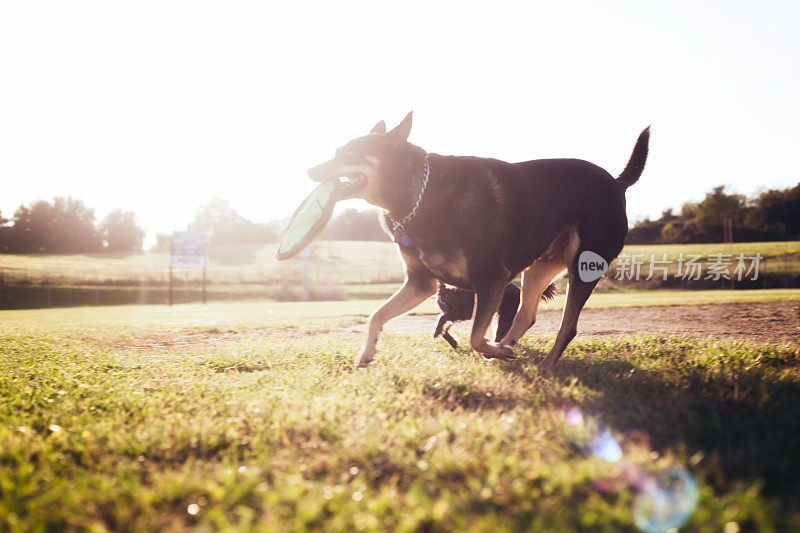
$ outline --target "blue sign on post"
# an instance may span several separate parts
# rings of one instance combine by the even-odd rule
[[[171,251],[169,265],[169,304],[173,305],[173,267],[178,266],[198,266],[202,267],[202,301],[206,304],[206,267],[208,264],[208,257],[206,252],[207,236],[204,232],[194,231],[175,231],[171,241]]]
[[[177,231],[173,233],[171,249],[170,266],[208,266],[208,259],[206,251],[207,240],[207,236],[204,232],[194,231]]]

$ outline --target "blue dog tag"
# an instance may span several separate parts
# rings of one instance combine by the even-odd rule
[[[394,242],[399,244],[403,246],[412,246],[413,242],[408,234],[401,230],[398,229],[393,232],[393,238]]]

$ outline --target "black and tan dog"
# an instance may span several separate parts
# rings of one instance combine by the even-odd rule
[[[458,343],[449,331],[453,323],[471,319],[474,313],[475,297],[475,292],[448,286],[440,282],[436,302],[441,311],[432,337],[436,338],[441,335],[454,349],[458,349]],[[515,284],[511,283],[506,286],[497,311],[497,325],[495,333],[495,342],[499,342],[510,330],[520,302],[520,289]],[[553,299],[556,293],[556,285],[551,283],[543,293],[541,300],[547,302]]]
[[[469,344],[487,358],[512,358],[514,344],[533,325],[541,296],[554,278],[566,268],[569,284],[559,332],[541,366],[551,369],[575,334],[579,313],[599,280],[579,273],[579,258],[584,251],[609,263],[620,253],[628,232],[625,191],[640,178],[648,155],[649,127],[640,134],[628,164],[618,178],[592,163],[576,159],[544,159],[511,164],[496,159],[433,155],[407,141],[411,128],[411,113],[388,134],[381,120],[368,135],[353,140],[337,150],[334,158],[311,169],[308,176],[317,181],[346,177],[347,181],[340,189],[342,198],[357,197],[384,209],[383,222],[397,244],[405,269],[405,282],[396,293],[370,315],[366,340],[355,363],[364,367],[373,360],[379,335],[387,321],[411,310],[437,292],[438,281],[476,292],[477,302]],[[509,282],[522,272],[521,303],[508,333],[498,342],[489,342],[484,336]]]

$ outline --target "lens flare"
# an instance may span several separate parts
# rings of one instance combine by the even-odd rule
[[[571,408],[567,408],[565,414],[567,425],[574,427],[579,426],[584,424],[584,418],[582,412],[578,408],[574,407],[569,407]]]
[[[699,491],[696,481],[684,468],[672,468],[652,477],[646,477],[633,502],[633,515],[635,525],[642,531],[646,533],[662,532],[681,527],[687,522],[694,512],[699,496]]]
[[[696,508],[699,496],[698,486],[693,476],[683,468],[673,467],[659,473],[654,476],[646,474],[643,467],[630,459],[623,460],[623,449],[605,424],[598,418],[584,413],[576,407],[570,407],[565,410],[565,434],[568,441],[572,446],[581,452],[611,463],[620,463],[612,477],[596,480],[594,486],[599,490],[606,492],[623,489],[628,486],[636,493],[633,502],[633,519],[637,528],[645,533],[663,532],[681,527],[690,519]]]
[[[622,450],[619,444],[607,429],[606,429],[594,438],[590,451],[591,453],[601,459],[610,462],[618,462],[622,457]]]
[[[586,416],[577,408],[571,407],[566,410],[565,415],[567,425],[573,428],[569,433],[568,437],[573,445],[584,453],[590,454],[608,462],[618,462],[622,457],[622,450],[619,444],[610,431],[601,421],[594,417]]]

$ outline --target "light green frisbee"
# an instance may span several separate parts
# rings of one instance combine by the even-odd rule
[[[337,200],[335,193],[339,184],[338,180],[330,180],[322,183],[305,199],[292,216],[277,251],[277,259],[281,261],[291,258],[304,248],[320,234],[330,220],[334,206]]]

